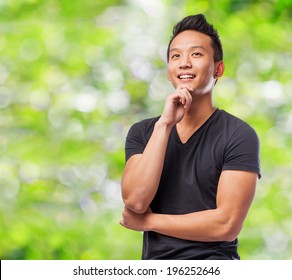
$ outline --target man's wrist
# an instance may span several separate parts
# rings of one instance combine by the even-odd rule
[[[153,231],[153,221],[155,218],[155,214],[153,213],[148,213],[145,221],[145,230],[143,231]]]
[[[163,128],[167,130],[171,130],[174,125],[175,124],[172,124],[163,119],[163,117],[160,117],[158,121],[156,122],[155,126],[161,128]]]

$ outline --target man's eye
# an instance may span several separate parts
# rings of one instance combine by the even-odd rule
[[[179,58],[179,54],[174,54],[173,56],[172,54],[172,58]]]
[[[201,54],[202,53],[196,52],[191,55],[197,57],[201,56]]]

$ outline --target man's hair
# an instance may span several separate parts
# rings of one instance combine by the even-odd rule
[[[180,33],[187,30],[193,30],[204,34],[210,37],[212,41],[212,47],[214,51],[214,62],[222,61],[223,59],[223,53],[222,44],[216,29],[212,25],[208,23],[204,15],[203,14],[199,14],[195,15],[187,16],[175,25],[173,29],[173,33],[168,46],[167,53],[167,61],[169,61],[169,56],[170,46],[175,37]]]

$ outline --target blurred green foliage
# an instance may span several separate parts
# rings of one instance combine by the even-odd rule
[[[124,229],[119,225],[120,213],[123,207],[120,195],[120,179],[124,164],[124,140],[130,125],[140,119],[160,114],[165,96],[172,90],[166,78],[166,49],[173,25],[184,16],[203,12],[218,30],[223,42],[226,68],[225,74],[215,87],[214,99],[217,107],[224,109],[244,119],[256,129],[261,141],[262,178],[259,182],[257,193],[243,230],[240,235],[240,253],[243,259],[292,259],[292,162],[292,98],[290,93],[292,86],[292,3],[285,0],[250,1],[236,0],[199,1],[183,0],[125,0],[91,1],[47,0],[2,0],[0,4],[0,225],[0,259],[140,259],[142,234]]]

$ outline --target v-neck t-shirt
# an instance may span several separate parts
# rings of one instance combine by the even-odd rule
[[[225,170],[238,170],[256,172],[260,178],[259,141],[256,133],[252,127],[240,119],[220,109],[216,109],[203,125],[190,136],[186,143],[181,142],[175,126],[173,127],[169,137],[162,174],[157,192],[150,205],[152,212],[163,214],[184,214],[216,208],[217,187],[221,173]],[[197,242],[170,237],[154,232],[144,232],[143,241],[143,259],[239,259],[237,251],[237,239],[231,242]],[[125,148],[127,161],[133,154],[142,154],[152,134],[155,124],[160,117],[155,117],[134,124],[130,129],[127,136]]]

